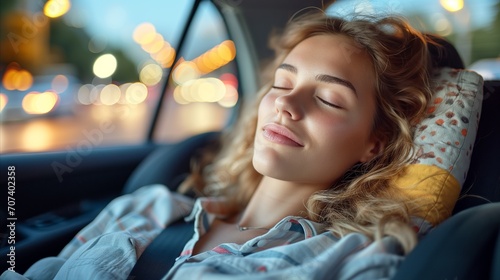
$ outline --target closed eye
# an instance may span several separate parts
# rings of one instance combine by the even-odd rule
[[[316,98],[321,102],[326,105],[330,107],[336,108],[339,109],[343,109],[342,107],[335,104],[329,102],[325,100],[320,97],[317,96]]]
[[[273,89],[282,90],[290,90],[290,88],[277,86],[272,86]]]

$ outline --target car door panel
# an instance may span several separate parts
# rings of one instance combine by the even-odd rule
[[[3,192],[0,199],[7,201],[7,195],[12,202],[9,209],[2,209],[2,224],[6,221],[8,225],[2,225],[2,237],[0,253],[0,261],[4,270],[12,266],[7,263],[11,257],[8,252],[14,251],[17,271],[22,271],[35,261],[45,256],[56,255],[67,242],[84,226],[90,222],[111,199],[121,194],[124,185],[131,173],[138,165],[156,146],[150,144],[134,146],[127,146],[115,148],[97,148],[86,154],[79,154],[74,151],[22,154],[2,155],[0,164],[2,172],[1,181],[3,186],[7,186],[10,181],[12,193]],[[7,170],[15,171],[8,176]],[[15,250],[10,247],[15,246]]]

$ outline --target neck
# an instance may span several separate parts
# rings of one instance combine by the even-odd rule
[[[264,176],[248,204],[238,223],[242,227],[251,227],[270,228],[286,216],[299,216],[306,217],[307,215],[305,204],[308,198],[319,189],[319,188],[278,180]]]

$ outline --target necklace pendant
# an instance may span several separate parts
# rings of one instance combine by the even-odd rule
[[[244,227],[237,225],[237,228],[240,232],[248,230],[248,227]]]
[[[259,227],[246,227],[244,226],[236,225],[237,229],[241,232],[249,230],[263,230],[268,231],[271,229]]]

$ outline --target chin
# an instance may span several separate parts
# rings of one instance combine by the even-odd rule
[[[267,171],[268,168],[265,166],[268,165],[264,162],[263,161],[262,163],[263,159],[256,158],[255,153],[252,159],[252,164],[255,170],[260,174],[264,176],[266,176],[267,175],[265,171]]]
[[[294,169],[289,163],[291,159],[285,155],[283,155],[281,151],[277,150],[273,147],[260,143],[255,143],[254,148],[252,160],[252,164],[255,170],[260,174],[264,176],[270,177],[281,180],[285,179],[289,179],[290,174],[290,170]]]
[[[275,161],[271,160],[266,160],[265,158],[261,157],[257,157],[253,156],[252,163],[254,168],[257,172],[263,176],[273,178],[278,180],[282,180],[286,181],[290,179],[290,174],[288,174],[281,169],[276,167],[279,166],[283,167],[283,164],[279,164]]]
[[[277,171],[275,167],[274,161],[269,159],[270,158],[255,156],[255,154],[252,160],[252,164],[255,170],[260,174],[264,176],[275,177],[272,175],[275,175],[276,171]]]

